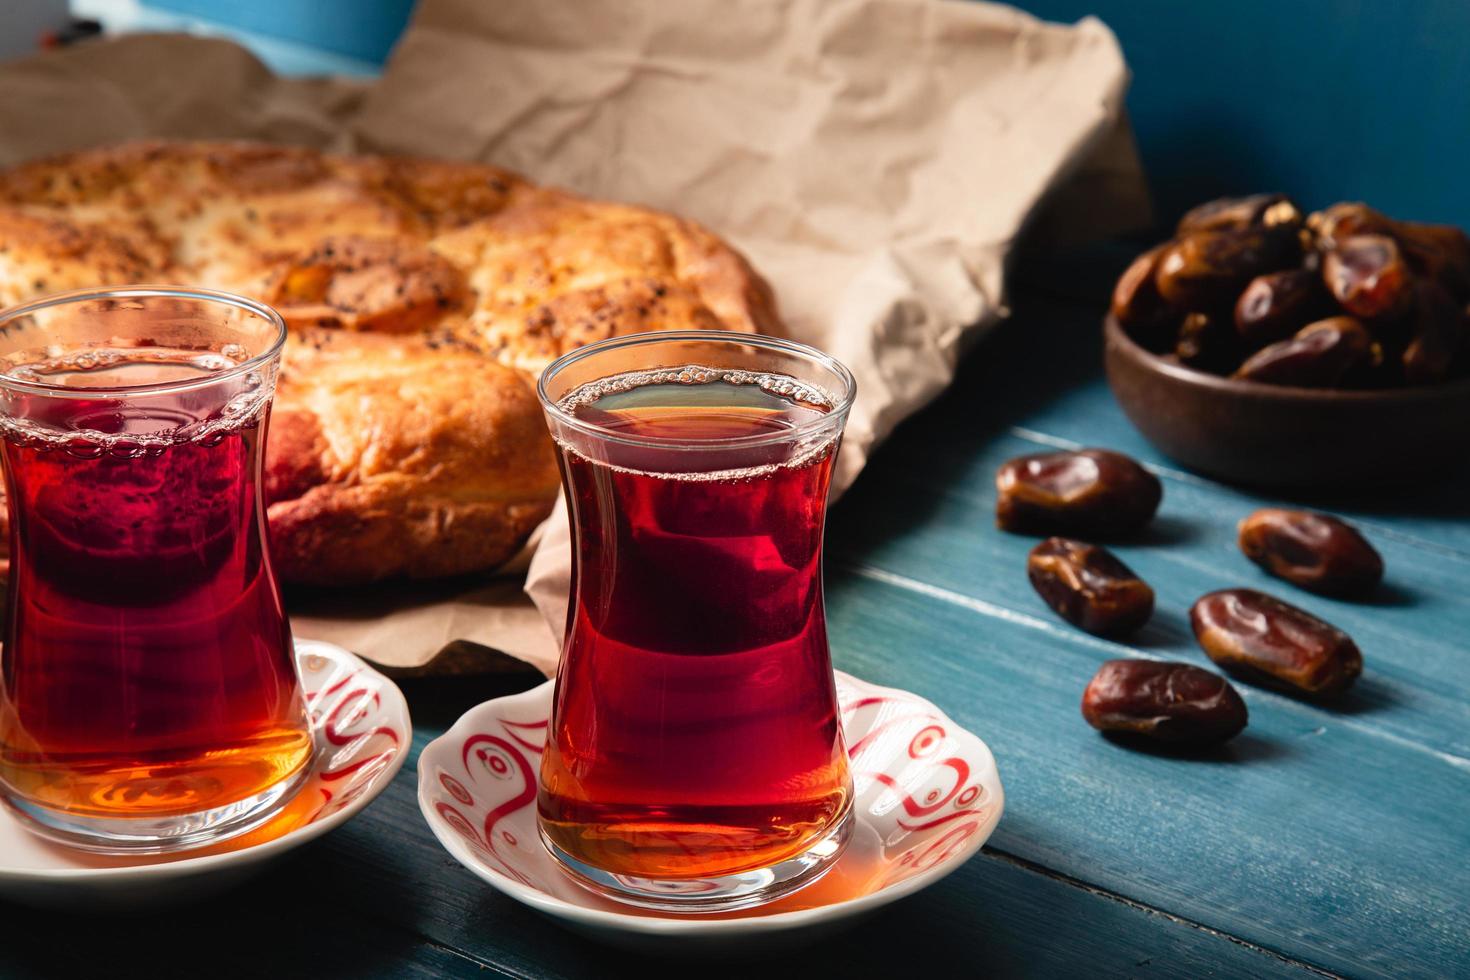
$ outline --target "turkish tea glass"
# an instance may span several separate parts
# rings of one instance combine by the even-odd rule
[[[553,856],[581,884],[603,895],[640,906],[675,911],[719,911],[765,903],[816,880],[839,857],[850,835],[852,787],[837,706],[824,617],[821,556],[828,488],[856,384],[841,363],[811,347],[773,338],[716,332],[662,332],[617,338],[577,350],[549,366],[538,389],[558,453],[573,532],[570,608],[538,794],[540,835]]]
[[[0,671],[0,795],[32,831],[68,845],[107,853],[156,853],[200,846],[245,832],[271,817],[306,777],[313,750],[287,621],[268,555],[260,485],[261,453],[285,330],[281,317],[266,306],[222,292],[160,287],[128,287],[61,294],[0,313],[0,433],[9,526],[8,607]]]

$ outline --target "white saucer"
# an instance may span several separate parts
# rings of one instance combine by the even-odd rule
[[[451,855],[494,888],[580,932],[617,945],[686,953],[802,942],[849,925],[859,917],[928,886],[956,869],[983,846],[1002,814],[1003,791],[991,752],[978,737],[962,729],[928,701],[906,692],[872,685],[838,672],[835,677],[855,787],[855,830],[847,851],[823,880],[762,908],[712,915],[678,915],[643,911],[600,898],[573,882],[547,854],[537,835],[535,802],[539,757],[544,744],[553,690],[551,681],[519,695],[495,699],[471,709],[447,733],[430,743],[419,756],[419,805],[432,830]]]
[[[72,911],[138,907],[199,897],[232,886],[285,853],[323,835],[355,815],[389,784],[407,757],[412,737],[407,703],[394,683],[345,650],[319,641],[296,640],[296,655],[316,745],[314,764],[302,788],[276,817],[254,831],[216,845],[174,855],[117,857],[91,854],[52,844],[28,832],[6,808],[0,807],[0,899]]]

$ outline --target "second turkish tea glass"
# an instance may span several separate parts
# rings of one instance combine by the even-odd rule
[[[669,332],[618,338],[575,351],[547,368],[538,389],[559,453],[573,533],[571,607],[540,784],[539,824],[550,853],[584,886],[627,903],[676,911],[717,911],[765,903],[817,879],[839,857],[850,833],[852,792],[825,629],[821,571],[822,538],[830,476],[856,386],[844,366],[814,348],[773,338],[702,332]]]

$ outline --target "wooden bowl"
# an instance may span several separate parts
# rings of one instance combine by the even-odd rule
[[[1140,347],[1110,315],[1104,322],[1105,364],[1110,386],[1128,418],[1159,450],[1193,470],[1228,481],[1265,487],[1327,489],[1350,492],[1362,486],[1402,483],[1446,475],[1470,460],[1470,378],[1440,385],[1368,391],[1296,388],[1229,379],[1175,365]]]

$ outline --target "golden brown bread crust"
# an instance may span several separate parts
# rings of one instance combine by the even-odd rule
[[[331,584],[360,579],[365,567],[377,578],[445,576],[492,567],[512,555],[549,511],[558,483],[557,467],[534,394],[522,376],[472,351],[423,337],[401,337],[320,330],[293,336],[288,344],[269,430],[264,483],[277,572],[292,582]]]
[[[286,581],[343,584],[400,576],[431,577],[494,567],[514,553],[554,501],[557,483],[550,445],[530,381],[555,356],[598,339],[647,330],[700,328],[781,333],[771,291],[741,256],[700,226],[650,209],[589,201],[486,165],[400,158],[334,156],[307,149],[244,143],[145,142],[87,151],[0,171],[0,307],[81,285],[177,281],[259,297],[281,310],[293,332],[269,438],[266,479],[273,552]]]
[[[742,258],[708,232],[691,223],[647,209],[581,200],[554,190],[527,188],[513,195],[502,211],[438,237],[431,246],[465,272],[475,299],[465,319],[470,333],[503,362],[537,373],[550,360],[578,346],[612,336],[661,329],[717,328],[764,333],[781,333],[771,291]]]
[[[58,274],[69,284],[84,274],[110,282],[148,278],[233,290],[279,302],[293,324],[403,331],[450,327],[462,332],[503,363],[533,371],[580,343],[643,330],[707,326],[781,334],[771,290],[742,257],[709,232],[690,222],[651,209],[587,200],[557,189],[538,187],[507,171],[486,165],[400,158],[333,156],[309,149],[246,143],[145,142],[87,151],[27,164],[0,173],[0,246],[17,245],[21,252],[0,278],[1,299],[12,303],[57,290]],[[9,226],[38,220],[59,225],[50,232]]]
[[[396,333],[419,333],[433,328],[449,315],[461,312],[470,300],[463,275],[452,263],[428,248],[391,239],[336,236],[327,238],[311,250],[284,262],[271,276],[263,288],[263,299],[275,307],[292,327],[329,327]]]

